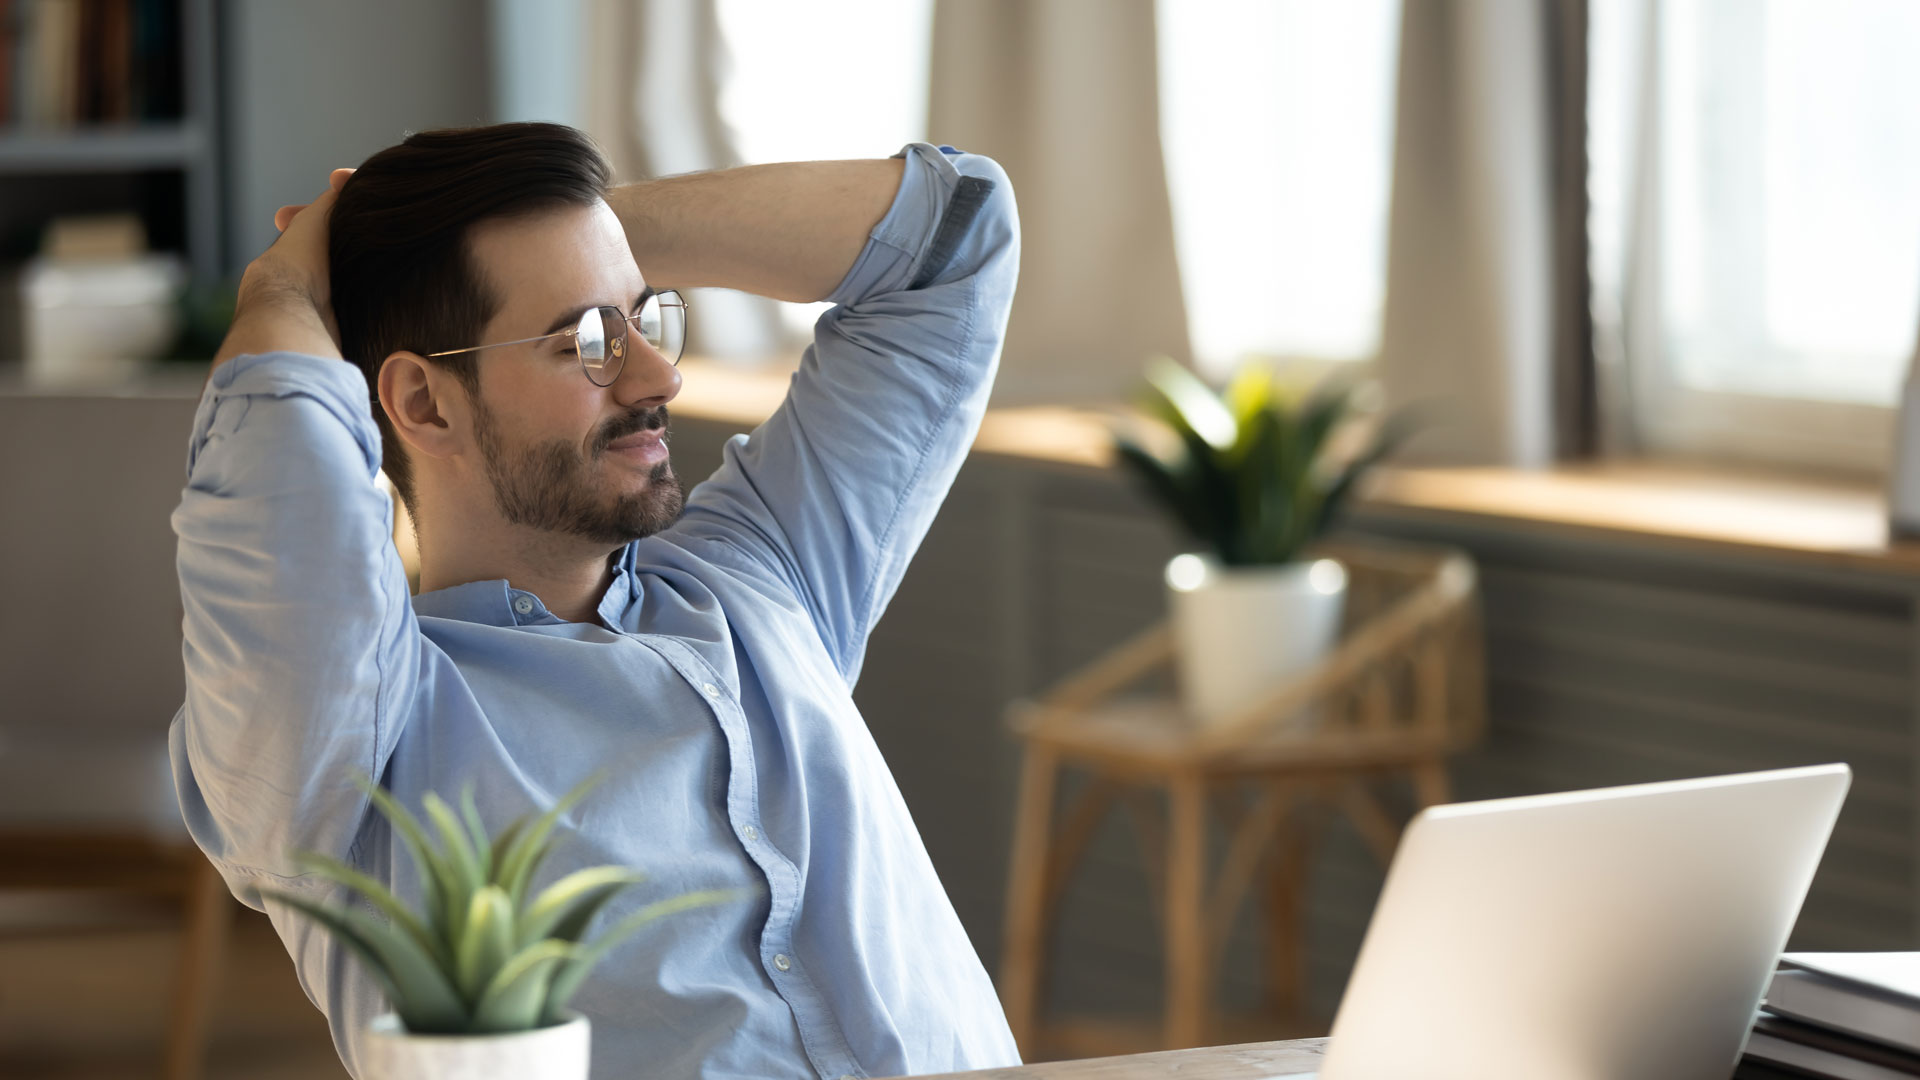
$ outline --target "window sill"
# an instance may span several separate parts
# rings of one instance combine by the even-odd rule
[[[1889,538],[1883,491],[1873,480],[1640,461],[1621,461],[1547,469],[1384,467],[1375,470],[1361,493],[1368,508],[1391,513],[1458,515],[1551,529],[1606,534],[1702,550],[1717,550],[1920,577],[1920,541]],[[1095,411],[1045,407],[990,409],[973,449],[978,453],[1069,467],[1106,468],[1113,462],[1106,419]],[[786,391],[791,367],[743,368],[690,359],[682,364],[688,375],[674,414],[750,427],[771,415]]]
[[[1531,470],[1504,468],[1381,468],[1363,491],[1367,503],[1387,510],[1461,515],[1523,522],[1544,527],[1624,535],[1680,546],[1725,549],[1879,572],[1920,575],[1920,541],[1890,537],[1883,489],[1872,480],[1750,471],[1676,463],[1620,461]]]

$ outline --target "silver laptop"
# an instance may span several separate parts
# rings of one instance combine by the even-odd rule
[[[1801,905],[1851,780],[1847,765],[1822,766],[1436,807],[1421,813],[1410,826],[1392,865],[1338,1014],[1319,1078],[1329,1080],[1727,1080],[1739,1056],[1752,1017]]]

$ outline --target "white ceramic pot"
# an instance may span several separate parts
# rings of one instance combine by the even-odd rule
[[[1322,559],[1273,566],[1227,567],[1210,556],[1186,554],[1172,559],[1166,571],[1182,701],[1190,715],[1204,726],[1223,719],[1326,656],[1337,642],[1347,589],[1347,572],[1336,560]]]
[[[418,1035],[407,1033],[396,1014],[388,1013],[370,1022],[364,1055],[366,1080],[588,1080],[590,1032],[588,1018],[573,1012],[563,1024],[526,1032],[483,1035]]]

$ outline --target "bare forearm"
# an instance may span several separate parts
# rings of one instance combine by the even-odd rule
[[[213,362],[215,367],[237,356],[278,351],[288,351],[338,359],[341,353],[323,313],[324,301],[318,300],[306,289],[294,283],[264,276],[252,267],[243,283],[236,305],[236,316]]]
[[[622,185],[608,199],[623,223],[637,263],[648,282],[657,288],[727,287],[785,300],[809,302],[826,298],[849,270],[898,191],[904,164],[899,159],[768,164]]]

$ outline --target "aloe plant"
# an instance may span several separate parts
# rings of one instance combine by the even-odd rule
[[[1192,538],[1209,548],[1222,563],[1231,566],[1275,565],[1296,561],[1305,547],[1325,532],[1351,495],[1358,476],[1396,446],[1408,430],[1403,417],[1391,419],[1344,461],[1328,453],[1337,429],[1355,414],[1358,383],[1328,379],[1304,395],[1288,394],[1264,367],[1244,367],[1221,395],[1175,361],[1161,357],[1147,367],[1146,412],[1177,435],[1178,453],[1165,458],[1123,434],[1115,433],[1117,454]]]
[[[620,892],[644,879],[638,871],[612,865],[581,869],[529,896],[530,882],[550,849],[557,819],[603,778],[597,774],[570,791],[543,814],[520,817],[489,840],[468,785],[463,789],[458,812],[436,793],[426,793],[422,804],[438,844],[430,839],[429,828],[371,779],[356,778],[419,866],[424,911],[415,913],[378,881],[336,859],[313,852],[297,853],[300,866],[365,897],[385,919],[359,908],[326,906],[285,890],[260,890],[320,923],[363,962],[381,984],[402,1024],[412,1034],[479,1034],[518,1032],[559,1023],[571,998],[599,960],[623,940],[659,917],[740,896],[740,890],[704,890],[666,899],[638,909],[588,942],[584,934],[596,915]]]

